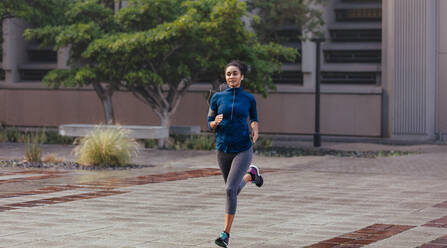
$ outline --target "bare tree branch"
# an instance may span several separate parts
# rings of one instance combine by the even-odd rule
[[[177,44],[171,51],[167,53],[161,61],[160,64],[162,64],[177,50],[182,47],[183,47],[183,44]]]
[[[165,95],[162,91],[162,85],[158,85],[155,87],[157,91],[157,93],[160,99],[162,104],[167,108],[169,107],[169,102],[167,100]]]
[[[92,84],[97,94],[100,98],[102,100],[104,100],[105,96],[105,91],[99,82],[93,82]]]

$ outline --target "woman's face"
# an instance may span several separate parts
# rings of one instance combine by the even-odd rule
[[[226,81],[229,87],[232,88],[239,88],[244,77],[241,73],[241,72],[237,66],[228,66],[226,69],[225,73]]]

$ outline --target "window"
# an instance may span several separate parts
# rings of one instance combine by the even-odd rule
[[[300,38],[302,35],[302,31],[298,29],[279,29],[271,34],[271,39],[282,43],[283,42],[290,42],[301,43],[301,39]]]
[[[322,72],[321,75],[321,83],[324,84],[379,84],[380,77],[380,73],[376,72]]]
[[[28,57],[30,62],[40,62],[40,63],[44,62],[49,63],[47,62],[53,63],[57,63],[57,52],[52,50],[46,50],[48,49],[42,50],[34,49],[30,49],[28,50],[27,51]]]
[[[300,71],[282,71],[282,72],[274,74],[273,78],[273,82],[276,84],[302,84],[303,82],[303,73]]]
[[[45,75],[49,72],[49,70],[39,69],[20,69],[19,72],[21,81],[41,81]]]
[[[354,3],[363,2],[367,2],[380,3],[383,1],[381,0],[341,0],[344,2],[356,2]]]
[[[382,16],[382,12],[381,8],[355,8],[353,9],[336,9],[335,11],[336,21],[343,22],[369,21],[379,21],[380,23]]]
[[[361,42],[380,42],[382,38],[382,33],[381,29],[362,29],[364,30],[357,29],[353,29],[349,30],[345,29],[333,29],[331,30],[330,31],[330,36],[332,41],[340,42],[344,41]]]
[[[325,50],[324,53],[325,61],[332,63],[381,63],[381,50]]]
[[[4,61],[3,60],[3,44],[2,46],[3,42],[3,26],[4,25],[0,24],[0,62]]]

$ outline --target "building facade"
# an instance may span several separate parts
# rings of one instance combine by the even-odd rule
[[[447,96],[447,72],[441,68],[447,64],[447,28],[438,24],[447,19],[447,2],[442,0],[329,0],[324,9],[326,40],[322,45],[321,56],[321,134],[328,135],[366,137],[380,137],[402,140],[444,140],[447,133],[447,101],[443,96]],[[8,125],[25,126],[54,126],[71,123],[104,123],[103,107],[92,89],[48,89],[39,82],[48,70],[66,67],[68,50],[54,52],[49,49],[39,49],[37,45],[23,40],[21,33],[26,27],[25,23],[17,19],[6,19],[3,24],[3,58],[1,66],[4,72],[0,82],[0,121]],[[274,79],[278,89],[265,98],[256,94],[262,133],[313,135],[314,129],[315,74],[316,60],[315,44],[309,41],[292,40],[288,45],[300,48],[302,56],[296,63],[284,65],[282,73]],[[207,93],[211,86],[205,84],[196,84],[191,87],[173,119],[173,125],[199,125],[206,131]],[[141,103],[128,92],[117,92],[113,98],[116,120],[122,124],[145,125],[159,125],[159,120],[149,107]],[[297,29],[277,30],[285,34],[295,34]]]

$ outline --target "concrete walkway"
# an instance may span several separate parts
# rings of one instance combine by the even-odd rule
[[[355,158],[341,158],[330,156],[312,157],[276,158],[255,156],[254,163],[264,169],[264,185],[261,189],[249,184],[240,195],[237,214],[231,234],[230,247],[378,247],[382,248],[433,247],[447,247],[447,146],[431,145],[397,147],[393,146],[366,144],[332,143],[325,146],[342,150],[388,150],[417,151],[421,153],[403,156],[371,159]],[[102,171],[0,168],[0,247],[201,247],[217,247],[212,243],[223,227],[225,193],[223,181],[216,167],[215,152],[197,151],[171,151],[141,150],[134,163],[154,165],[146,168],[117,171]],[[23,146],[16,144],[0,144],[0,159],[20,159],[23,155]],[[44,153],[51,153],[71,159],[71,146],[45,146]]]

